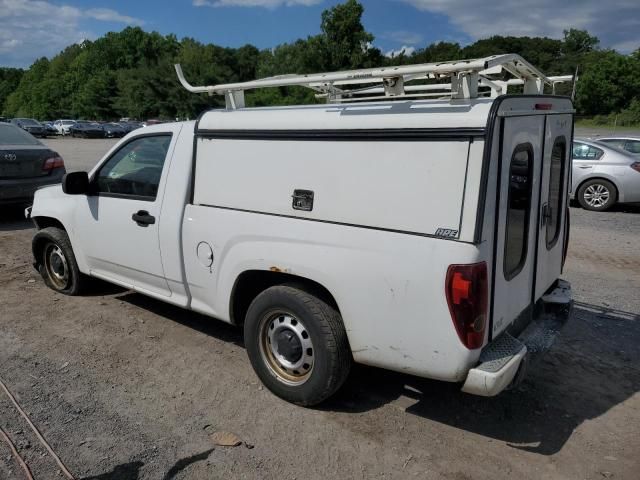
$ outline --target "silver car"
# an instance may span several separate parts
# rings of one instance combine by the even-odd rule
[[[572,182],[571,199],[575,198],[583,208],[596,211],[605,211],[617,203],[633,203],[640,202],[640,159],[628,152],[596,141],[575,139],[573,143]]]
[[[603,137],[596,139],[598,142],[624,150],[640,157],[640,138],[634,137]]]

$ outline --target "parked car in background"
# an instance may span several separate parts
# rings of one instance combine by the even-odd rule
[[[65,172],[64,162],[58,153],[48,148],[30,134],[17,126],[9,123],[0,123],[0,205],[9,204],[27,204],[32,202],[35,191],[40,187],[60,183]]]
[[[10,120],[8,118],[0,116],[0,123],[8,123]]]
[[[41,123],[34,119],[28,118],[15,118],[11,120],[11,122],[24,130],[37,137],[46,137],[47,133],[46,129]]]
[[[41,122],[47,133],[47,136],[54,136],[58,134],[58,133],[57,129],[53,126],[53,121],[46,120]]]
[[[102,125],[104,133],[105,138],[120,138],[127,134],[128,132],[123,126],[117,123],[106,123]]]
[[[572,198],[576,199],[584,209],[598,211],[605,211],[617,203],[631,203],[640,202],[640,160],[630,153],[598,141],[576,139],[573,143],[572,190]]]
[[[606,137],[602,138],[599,138],[595,141],[627,151],[635,155],[640,156],[640,138],[634,137]]]
[[[133,121],[129,121],[127,122],[119,122],[120,125],[125,129],[126,133],[128,133],[139,128],[141,128],[144,126],[141,122]]]
[[[146,121],[142,122],[142,125],[144,126],[148,126],[160,124],[167,122],[165,120],[157,119],[149,119]]]
[[[70,127],[69,131],[72,137],[93,138],[104,138],[105,134],[103,127],[99,123],[95,122],[83,121],[77,121],[74,125]]]
[[[70,129],[76,122],[75,120],[63,119],[59,119],[54,122],[53,125],[59,135],[70,135]]]

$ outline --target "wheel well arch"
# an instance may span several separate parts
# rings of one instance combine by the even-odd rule
[[[62,223],[58,220],[56,218],[44,216],[37,216],[32,218],[32,220],[36,226],[37,230],[39,231],[45,228],[52,227],[58,228],[66,232],[66,229]],[[37,232],[32,241],[32,251],[36,264],[40,264],[42,261],[41,249],[42,243],[46,240],[42,237],[38,237]]]
[[[340,312],[339,307],[334,297],[326,287],[319,283],[308,278],[288,273],[269,270],[248,270],[243,272],[237,277],[232,289],[229,307],[231,324],[242,325],[251,302],[261,293],[268,288],[273,286],[287,284],[292,285],[316,296],[326,302]]]
[[[62,223],[57,219],[52,217],[42,216],[32,217],[32,220],[35,224],[38,230],[49,227],[56,227],[66,231],[66,229]]]

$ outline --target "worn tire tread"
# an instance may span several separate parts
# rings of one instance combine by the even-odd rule
[[[304,306],[312,318],[306,318],[305,322],[314,321],[322,337],[319,341],[315,338],[314,349],[319,348],[316,342],[320,343],[326,351],[330,364],[327,377],[322,388],[303,398],[297,398],[293,395],[289,395],[276,391],[274,393],[289,401],[302,406],[310,406],[317,405],[331,396],[342,386],[349,374],[352,362],[352,358],[347,336],[341,317],[337,309],[321,298],[305,286],[297,284],[284,284],[268,288],[255,298],[252,307],[262,295],[281,294],[293,297]],[[245,323],[245,330],[250,326]]]

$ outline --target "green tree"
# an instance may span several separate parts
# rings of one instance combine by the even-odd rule
[[[5,106],[8,96],[17,88],[24,73],[23,69],[9,68],[0,68],[0,114],[6,114],[6,106]]]

